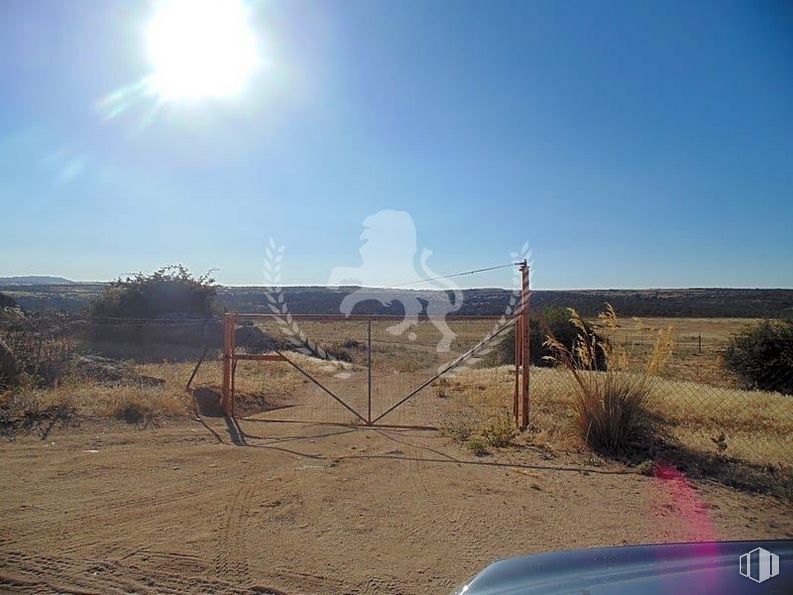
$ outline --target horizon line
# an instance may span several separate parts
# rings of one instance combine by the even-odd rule
[[[488,285],[454,288],[422,288],[352,285],[302,284],[232,284],[216,283],[219,288],[264,288],[268,287],[289,288],[344,289],[352,288],[391,291],[422,291],[445,292],[457,290],[463,291],[476,290],[495,290],[517,292],[520,288]],[[531,291],[663,291],[686,290],[775,290],[788,291],[793,290],[793,286],[744,286],[736,285],[730,286],[717,285],[713,286],[647,286],[643,287],[631,286],[591,287],[532,287]],[[111,283],[115,280],[97,281],[70,280],[64,278],[66,282],[62,283],[19,283],[7,282],[3,285],[0,280],[0,287],[23,287],[27,288],[78,285],[98,285]],[[16,275],[1,278],[10,280],[16,277],[57,277],[53,275]]]

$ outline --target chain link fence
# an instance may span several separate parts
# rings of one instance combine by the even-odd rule
[[[724,354],[731,336],[743,330],[750,321],[723,319],[656,319],[622,321],[614,327],[595,323],[596,332],[609,341],[613,350],[620,353],[623,360],[617,374],[640,375],[663,348],[659,343],[662,334],[669,339],[665,365],[651,375],[647,407],[656,420],[662,437],[676,447],[696,455],[721,458],[761,466],[793,465],[793,396],[779,392],[751,389],[725,365]],[[562,367],[538,367],[532,369],[531,394],[533,413],[532,426],[539,432],[558,442],[564,438],[571,414],[571,401],[577,393],[574,377]],[[793,375],[793,368],[780,373]],[[587,372],[601,375],[609,372]]]
[[[511,412],[514,389],[514,337],[508,330],[479,345],[506,321],[495,317],[448,318],[452,339],[447,346],[438,327],[423,317],[415,327],[398,329],[399,318],[260,317],[237,326],[237,349],[242,353],[283,352],[314,379],[283,362],[239,361],[235,373],[235,391],[242,416],[268,419],[361,423],[382,417],[381,423],[432,426],[463,436]],[[217,408],[222,378],[222,321],[218,319],[186,319],[124,320],[55,316],[4,318],[0,323],[0,337],[27,378],[26,393],[45,403],[70,402],[81,415],[103,415],[136,421],[192,413],[194,395],[205,413]],[[671,441],[692,452],[760,465],[793,465],[793,395],[748,389],[724,367],[723,353],[730,337],[748,322],[734,319],[650,319],[622,321],[612,329],[594,322],[597,331],[625,352],[630,361],[623,374],[638,373],[656,349],[659,331],[671,326],[671,353],[666,366],[653,381],[648,406]],[[577,389],[571,374],[543,358],[544,329],[532,328],[531,398],[531,438],[557,448],[576,447],[576,436],[571,431],[571,412]],[[328,395],[329,390],[349,407]],[[189,382],[193,394],[184,391]]]

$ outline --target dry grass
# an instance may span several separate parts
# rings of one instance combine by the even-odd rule
[[[706,384],[674,381],[661,378],[655,381],[647,399],[647,408],[667,422],[667,432],[684,447],[701,453],[725,456],[756,464],[793,463],[793,399],[777,393],[720,388]],[[558,447],[578,448],[583,446],[572,430],[573,414],[572,406],[576,388],[574,379],[566,371],[555,368],[531,368],[531,429],[535,441]],[[470,370],[450,379],[449,392],[460,405],[492,415],[511,406],[514,376],[511,366],[497,368]],[[721,450],[713,440],[723,432],[727,449]],[[585,372],[592,375],[603,375],[603,372]]]
[[[514,374],[508,366],[494,368],[467,369],[456,375],[444,378],[442,386],[444,398],[449,401],[449,409],[445,411],[438,425],[445,434],[460,442],[465,442],[471,439],[479,440],[486,446],[502,447],[508,445],[515,436],[515,428],[511,413],[512,393]]]
[[[195,366],[195,362],[164,362],[134,365],[135,370],[143,375],[164,380],[163,384],[156,386],[137,384],[110,385],[77,376],[66,377],[58,386],[50,388],[26,388],[4,395],[3,410],[10,416],[22,417],[28,412],[45,410],[52,407],[67,407],[79,418],[112,418],[134,423],[144,423],[153,420],[194,415],[192,396],[184,389]],[[288,364],[265,364],[253,362],[240,362],[237,371],[237,391],[250,395],[288,395],[304,382],[303,377]],[[320,377],[336,373],[344,368],[345,364],[327,362],[300,354],[290,354],[289,358],[311,373]],[[202,366],[193,383],[194,387],[205,386],[219,388],[222,376],[221,361],[206,361]]]
[[[441,432],[447,436],[458,442],[464,442],[470,439],[479,429],[481,425],[481,420],[479,415],[473,409],[458,409],[446,415],[440,426]]]
[[[617,327],[598,327],[599,331],[617,344],[625,345],[632,351],[635,361],[643,363],[652,351],[654,334],[663,329],[671,328],[673,344],[672,358],[662,375],[666,378],[696,382],[731,388],[738,388],[737,379],[723,367],[722,354],[731,335],[758,321],[751,319],[699,318],[636,318],[621,321]]]
[[[575,382],[571,407],[573,415],[573,428],[584,443],[594,450],[615,453],[654,443],[658,432],[658,424],[648,408],[648,400],[658,374],[668,362],[671,352],[671,329],[662,329],[656,335],[653,349],[644,366],[637,371],[630,351],[621,344],[604,340],[588,326],[575,310],[570,309],[570,321],[578,332],[572,348],[567,346],[549,334],[544,344],[554,355],[546,357],[567,371]],[[607,304],[607,308],[598,318],[607,329],[619,327],[619,320],[613,307]],[[602,373],[593,373],[598,369],[601,358],[605,360],[608,370]]]
[[[181,388],[166,385],[160,386],[121,385],[109,386],[95,382],[76,379],[68,379],[59,386],[47,389],[26,389],[17,404],[9,403],[9,413],[19,415],[32,408],[43,409],[53,406],[67,406],[73,409],[75,416],[89,418],[113,418],[136,422],[154,418],[183,416],[188,414],[192,407],[191,397]]]
[[[752,319],[702,318],[634,318],[619,320],[616,325],[609,325],[597,320],[591,321],[599,332],[629,352],[635,365],[643,366],[654,350],[657,331],[672,328],[672,357],[660,375],[665,378],[703,383],[732,388],[738,388],[734,377],[723,368],[721,356],[730,336],[756,321]],[[434,350],[439,338],[438,330],[424,319],[413,329],[417,335],[412,342],[405,336],[393,336],[385,330],[396,321],[375,319],[372,324],[373,363],[376,370],[410,372],[440,363]],[[299,320],[298,324],[305,334],[320,346],[329,347],[350,339],[365,343],[367,335],[366,321],[357,320]],[[474,345],[492,330],[496,321],[492,319],[450,319],[448,323],[457,336],[451,348],[454,354],[460,354]],[[256,322],[264,331],[279,339],[284,337],[279,327],[271,320],[264,319]],[[354,364],[365,365],[366,352],[351,350]],[[700,335],[702,342],[702,352],[698,351]]]

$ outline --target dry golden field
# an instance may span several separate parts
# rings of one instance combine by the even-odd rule
[[[721,454],[759,465],[782,463],[789,465],[793,456],[793,398],[779,394],[723,388],[689,382],[660,379],[654,384],[649,408],[666,422],[666,428],[684,447],[705,454]],[[531,426],[537,441],[551,448],[581,448],[580,442],[570,431],[570,408],[575,389],[574,380],[564,370],[533,368],[531,378]],[[482,412],[491,417],[504,407],[505,396],[511,394],[514,381],[509,367],[469,370],[448,381],[447,392],[457,398],[471,413]],[[721,450],[711,438],[718,438],[723,432],[727,449]]]
[[[639,357],[648,355],[652,350],[654,337],[659,330],[671,327],[673,335],[674,345],[673,353],[665,374],[667,378],[731,387],[736,387],[736,379],[726,372],[722,364],[721,355],[726,346],[730,336],[757,322],[757,319],[701,318],[644,318],[621,320],[618,329],[603,329],[610,338],[631,348]]]
[[[672,326],[674,342],[671,361],[653,390],[652,408],[685,446],[707,453],[717,452],[755,463],[789,462],[793,457],[793,398],[776,394],[741,390],[722,366],[720,355],[730,335],[754,321],[743,319],[623,319],[615,330],[603,328],[611,340],[627,349],[635,361],[640,362],[652,351],[657,331]],[[107,385],[78,377],[68,378],[55,388],[27,390],[15,397],[21,406],[63,404],[73,407],[78,417],[125,419],[131,407],[140,414],[134,419],[152,420],[193,415],[195,403],[184,389],[199,355],[197,349],[191,354],[181,351],[177,354],[187,361],[133,364],[141,374],[164,380],[163,386]],[[460,319],[450,321],[456,337],[449,352],[439,353],[435,350],[440,336],[436,328],[425,321],[417,326],[413,340],[386,332],[395,321],[375,320],[372,324],[372,418],[433,377],[437,371],[469,349],[499,325],[496,319]],[[484,367],[487,351],[496,347],[499,337],[471,360],[416,395],[382,421],[441,427],[450,411],[466,407],[485,419],[511,407],[513,378],[510,366]],[[365,417],[368,412],[367,321],[303,320],[298,326],[315,348],[313,354],[306,355],[289,351],[289,357]],[[350,423],[357,418],[327,396],[299,407],[289,406],[292,393],[309,381],[288,363],[240,362],[236,375],[236,390],[244,411],[273,410],[271,417]],[[571,445],[567,422],[573,386],[565,371],[546,368],[531,369],[532,430],[550,445]],[[222,374],[217,352],[202,364],[192,386],[218,392]],[[282,334],[279,326],[265,318],[256,324],[275,337]],[[143,361],[139,346],[130,350],[130,356]],[[718,449],[715,440],[723,433],[726,449]],[[438,397],[448,397],[448,406],[437,408]],[[329,361],[316,357],[328,354]]]

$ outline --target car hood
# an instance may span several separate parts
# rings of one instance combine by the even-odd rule
[[[643,595],[688,593],[729,595],[735,593],[767,594],[776,593],[790,595],[793,591],[793,540],[768,540],[764,541],[709,542],[601,548],[530,555],[498,561],[487,567],[456,593],[467,595],[513,595],[519,593],[536,593],[549,594],[576,593],[594,595],[639,593]],[[759,583],[740,574],[740,556],[760,547],[778,556],[779,574]]]

